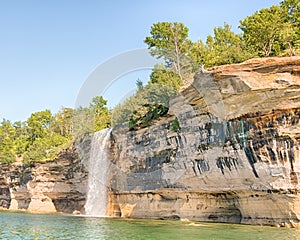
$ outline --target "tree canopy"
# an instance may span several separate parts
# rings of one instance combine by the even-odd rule
[[[54,160],[57,155],[61,150],[71,146],[76,133],[81,135],[92,133],[107,127],[110,126],[110,112],[106,106],[107,102],[103,97],[97,96],[92,101],[89,107],[82,109],[62,108],[58,113],[53,115],[49,110],[46,110],[33,113],[31,115],[26,121],[22,122],[19,121],[14,123],[4,119],[0,124],[0,163],[4,163],[9,164],[18,161],[27,164],[31,163],[49,161]],[[84,111],[84,117],[80,114]],[[74,132],[74,127],[78,130]]]
[[[144,41],[148,46],[150,53],[158,58],[163,58],[167,67],[175,71],[182,81],[184,77],[184,67],[186,63],[186,58],[188,54],[191,44],[191,40],[188,39],[188,34],[189,30],[183,23],[173,22],[160,22],[152,25],[150,32],[150,36],[146,37]]]
[[[280,8],[277,6],[273,6],[270,8],[262,9],[254,14],[244,19],[241,23],[240,27],[243,32],[243,37],[247,45],[255,51],[260,56],[266,57],[272,55],[278,55],[280,49],[278,40],[280,36],[280,32],[283,26],[283,20],[281,16]]]
[[[135,94],[117,106],[112,111],[108,109],[106,100],[101,96],[96,96],[88,107],[76,109],[68,108],[62,108],[58,113],[53,114],[48,110],[33,113],[24,123],[20,121],[13,123],[4,118],[0,124],[0,163],[8,164],[18,161],[25,163],[30,163],[48,161],[54,159],[61,150],[71,145],[74,138],[81,137],[111,126],[115,127],[127,125],[131,131],[147,126],[154,120],[168,114],[169,99],[176,94],[184,84],[190,81],[195,73],[201,71],[205,68],[224,64],[238,63],[253,57],[284,56],[296,55],[300,53],[300,0],[284,0],[279,4],[260,10],[240,21],[240,34],[233,32],[230,25],[226,23],[213,29],[213,35],[208,35],[205,42],[200,39],[194,42],[189,39],[189,28],[182,23],[176,22],[162,22],[154,23],[150,30],[150,35],[144,39],[152,56],[162,59],[163,63],[154,67],[149,78],[149,82],[144,86],[141,80],[137,80],[137,90]],[[179,127],[175,120],[174,127],[175,131]]]
[[[240,28],[243,32],[242,36],[249,49],[253,50],[259,56],[263,57],[285,55],[295,55],[299,48],[300,35],[299,31],[300,21],[300,5],[298,0],[286,0],[281,2],[279,6],[275,5],[268,8],[262,9],[247,17],[240,22]]]
[[[236,63],[241,62],[251,57],[251,53],[246,50],[245,44],[241,36],[231,31],[231,26],[225,22],[223,27],[218,27],[214,28],[214,36],[208,35],[206,42],[206,51],[205,66],[214,66],[219,65]]]

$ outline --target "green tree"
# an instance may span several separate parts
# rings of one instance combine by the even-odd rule
[[[262,9],[257,12],[241,21],[239,27],[243,32],[243,38],[249,48],[254,50],[257,55],[266,57],[272,55],[278,55],[280,51],[280,44],[279,40],[281,32],[284,26],[284,20],[282,16],[280,8],[277,6],[271,6],[273,7]]]
[[[24,163],[29,163],[42,162],[54,160],[57,155],[61,150],[69,147],[71,143],[72,123],[73,109],[69,108],[62,108],[54,117],[49,110],[32,113],[28,119],[25,124],[16,123],[15,125],[20,133],[15,141],[16,151],[17,155],[22,155]],[[25,148],[22,143],[26,142]]]
[[[188,38],[188,33],[189,29],[182,23],[174,22],[160,22],[152,25],[150,32],[151,35],[147,37],[144,41],[148,46],[148,49],[150,49],[150,53],[158,58],[163,58],[165,62],[167,67],[172,69],[179,76],[181,80],[184,80],[184,68],[188,65],[187,60],[188,53],[191,46],[191,42]]]
[[[153,84],[159,84],[164,85],[176,90],[176,91],[179,90],[180,86],[182,85],[182,81],[180,77],[175,73],[166,69],[163,65],[156,65],[152,71],[151,75],[150,76],[150,83]]]
[[[50,137],[38,138],[30,145],[25,153],[24,153],[23,157],[23,161],[26,165],[27,164],[38,162],[42,162],[51,161],[55,159],[55,158],[62,149],[68,147],[63,145],[66,141],[66,139],[62,136],[58,134],[54,134]]]
[[[280,3],[281,13],[283,21],[284,19],[284,24],[281,30],[280,35],[280,40],[282,44],[283,48],[283,54],[286,55],[285,53],[286,51],[289,56],[295,55],[297,50],[299,50],[300,46],[300,4],[299,0],[285,0]]]
[[[73,119],[75,112],[75,110],[71,108],[63,108],[56,114],[55,114],[54,118],[51,124],[51,130],[55,132],[56,133],[60,134],[60,135],[70,139],[72,138],[73,126]]]
[[[50,125],[53,119],[53,117],[50,111],[51,110],[46,110],[38,112],[31,114],[32,115],[28,118],[27,123],[30,141],[33,142],[38,138],[42,138],[49,134],[50,130]]]
[[[293,23],[297,26],[299,26],[300,24],[300,4],[299,0],[285,0],[280,3],[280,6],[283,16],[285,22],[289,22]],[[300,34],[299,32],[298,34]]]
[[[206,55],[204,56],[204,60],[207,66],[214,66],[219,65],[236,63],[241,62],[251,57],[251,55],[246,51],[244,42],[239,35],[234,33],[231,29],[230,25],[225,22],[223,27],[218,27],[214,28],[214,36],[209,35],[207,38],[206,45],[207,50],[206,51]]]
[[[111,123],[111,117],[110,112],[107,107],[107,100],[106,100],[101,96],[97,96],[93,98],[91,103],[90,104],[89,108],[94,118],[94,129],[95,131],[99,131],[108,127],[110,127]]]
[[[29,145],[29,138],[28,131],[28,127],[26,122],[24,122],[18,121],[14,123],[13,126],[14,127],[16,132],[16,136],[14,142],[14,146],[15,154],[20,157],[22,156],[22,155],[27,149]]]
[[[136,82],[137,91],[142,91],[144,87],[143,84],[143,83],[139,78]]]
[[[287,55],[292,56],[296,55],[296,49],[299,48],[300,43],[300,39],[298,39],[298,36],[295,28],[292,23],[288,22],[287,22],[283,24],[283,27],[281,31],[280,30],[279,40],[282,46],[282,55]]]
[[[121,104],[115,106],[112,112],[112,125],[113,127],[130,125],[128,126],[132,129],[136,129],[136,127],[143,127],[148,125],[152,121],[165,114],[168,110],[169,101],[170,97],[175,95],[176,91],[172,88],[165,85],[150,83],[145,86],[141,91],[137,91],[137,93],[129,98]]]
[[[208,66],[208,59],[207,61],[208,53],[208,49],[204,42],[201,40],[196,41],[198,42],[192,43],[189,53],[189,56],[191,60],[192,72],[196,72],[203,67],[204,67],[204,65]]]
[[[75,141],[82,138],[82,136],[95,132],[95,124],[94,115],[89,108],[85,107],[80,107],[76,109],[73,118],[73,135],[75,139]]]
[[[14,145],[15,143],[16,154],[23,156],[23,163],[29,163],[49,161],[54,160],[57,155],[61,150],[69,147],[71,142],[72,116],[73,109],[64,108],[57,114],[54,117],[49,110],[42,111],[33,113],[28,119],[25,124],[16,123],[15,125],[20,133],[16,139]],[[25,147],[22,143],[26,142]]]
[[[15,129],[12,125],[10,121],[4,119],[1,124],[0,127],[0,161],[1,163],[5,163],[7,164],[15,162],[16,158],[14,154],[14,143],[15,133],[16,135]]]

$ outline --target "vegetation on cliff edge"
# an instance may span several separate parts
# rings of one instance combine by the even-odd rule
[[[278,5],[260,10],[240,21],[241,34],[233,33],[230,25],[226,23],[222,26],[214,28],[213,35],[207,36],[206,41],[199,40],[194,42],[188,38],[189,30],[183,23],[173,22],[161,22],[153,24],[150,30],[150,35],[146,37],[144,41],[147,45],[152,56],[163,60],[163,64],[155,66],[151,73],[149,83],[145,86],[138,80],[137,85],[138,89],[135,95],[113,109],[112,113],[107,107],[107,101],[100,96],[95,97],[89,107],[77,109],[63,108],[55,115],[48,110],[33,113],[26,121],[13,123],[4,119],[0,124],[0,163],[8,164],[18,161],[25,163],[41,162],[54,159],[61,150],[71,145],[75,138],[97,131],[110,126],[114,127],[127,125],[131,131],[148,126],[154,120],[167,114],[170,97],[175,95],[183,84],[190,82],[196,72],[201,71],[205,68],[225,64],[238,63],[253,57],[284,56],[292,56],[300,53],[300,5],[299,0],[284,0]],[[179,127],[178,122],[174,121],[172,127],[175,132]]]
[[[16,161],[28,164],[29,163],[50,161],[54,159],[60,151],[71,146],[74,140],[74,137],[94,132],[110,126],[110,113],[106,105],[108,102],[101,97],[95,97],[89,107],[76,110],[69,108],[62,108],[58,113],[53,115],[49,110],[42,111],[33,113],[26,121],[13,123],[4,119],[0,124],[0,163],[10,164]]]

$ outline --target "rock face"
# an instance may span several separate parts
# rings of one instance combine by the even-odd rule
[[[253,59],[240,64],[228,65],[212,68],[207,72],[196,75],[192,84],[171,100],[168,116],[160,118],[152,126],[134,131],[127,131],[123,129],[114,130],[112,134],[112,172],[110,180],[110,215],[115,216],[146,218],[184,218],[203,221],[291,226],[300,227],[300,149],[300,57],[276,58]],[[174,128],[174,123],[179,123],[179,128]]]
[[[109,156],[111,160],[110,177],[107,186],[109,190],[109,199],[108,214],[114,216],[141,218],[186,219],[202,221],[289,226],[300,227],[300,57],[253,59],[240,64],[228,65],[213,68],[206,72],[197,74],[192,84],[181,91],[179,95],[171,99],[168,115],[157,120],[149,127],[130,131],[126,128],[114,129],[111,135]],[[76,153],[74,148],[62,152],[58,158],[51,162],[37,164],[30,166],[12,166],[0,165],[0,207],[12,210],[23,210],[43,212],[83,213],[87,188],[87,168],[91,139],[87,137],[80,142]]]
[[[25,210],[33,212],[60,212],[71,213],[75,211],[80,212],[84,211],[83,207],[85,203],[87,179],[87,173],[85,165],[83,163],[84,158],[79,158],[73,147],[64,151],[59,154],[58,158],[51,162],[43,163],[38,163],[34,165],[10,166],[0,165],[0,207],[11,210]],[[85,146],[90,144],[85,142]],[[83,147],[82,149],[87,149]]]

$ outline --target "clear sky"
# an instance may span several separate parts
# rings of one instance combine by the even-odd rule
[[[213,34],[213,27],[222,26],[226,22],[231,25],[233,30],[238,32],[239,21],[258,10],[279,3],[279,0],[173,0],[110,0],[17,0],[0,0],[0,119],[5,118],[13,121],[26,119],[33,112],[49,109],[54,113],[62,107],[74,107],[77,95],[85,80],[97,65],[115,55],[128,50],[147,47],[142,40],[148,35],[152,24],[161,21],[174,21],[183,22],[190,30],[190,39],[194,41],[200,39],[205,40],[208,34]],[[136,75],[131,79],[135,83]]]

